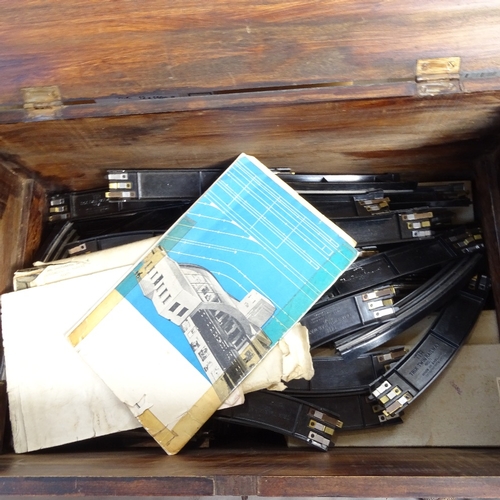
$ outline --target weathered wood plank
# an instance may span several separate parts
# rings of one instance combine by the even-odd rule
[[[68,495],[111,496],[115,495],[138,496],[198,496],[221,495],[228,496],[257,495],[266,497],[277,496],[334,496],[361,497],[371,495],[378,497],[421,497],[440,496],[497,498],[500,485],[500,449],[490,449],[405,448],[397,449],[336,449],[326,453],[309,450],[258,449],[240,450],[187,450],[176,456],[167,456],[158,447],[115,452],[95,451],[68,453],[40,453],[29,455],[5,455],[0,457],[0,495]]]
[[[24,266],[29,262],[40,242],[42,213],[45,207],[44,190],[34,179],[33,174],[11,161],[5,160],[0,160],[0,183],[1,187],[0,198],[1,213],[0,222],[0,293],[11,290],[12,284],[12,277],[14,271]]]
[[[489,271],[492,283],[492,291],[498,320],[500,320],[500,208],[500,152],[497,139],[494,143],[495,150],[492,153],[483,155],[475,164],[475,186],[476,190],[475,194],[476,204],[478,208],[478,216],[481,221],[485,243],[487,246],[487,255],[489,266]]]
[[[493,0],[479,2],[444,0],[437,3],[429,0],[409,3],[403,0],[334,0],[315,2],[301,0],[213,1],[208,4],[192,0],[151,1],[147,3],[70,0],[62,4],[30,0],[22,0],[3,4],[0,22],[0,69],[2,76],[0,103],[10,106],[22,105],[21,89],[25,87],[58,85],[65,100],[165,91],[183,94],[218,89],[243,89],[286,85],[347,82],[414,80],[416,60],[422,58],[456,56],[462,57],[462,71],[468,74],[500,68],[500,5]]]
[[[105,185],[106,168],[197,168],[212,165],[236,156],[242,151],[256,156],[271,167],[290,167],[299,172],[359,173],[369,171],[399,171],[418,179],[458,179],[470,177],[472,161],[481,153],[478,140],[491,133],[499,125],[500,93],[485,93],[480,95],[444,96],[425,99],[402,98],[303,103],[294,105],[272,105],[200,110],[155,114],[0,125],[0,149],[12,155],[18,155],[30,170],[40,176],[48,189],[83,189]]]
[[[212,109],[240,108],[244,106],[285,105],[325,102],[354,99],[387,98],[393,97],[414,96],[417,91],[415,82],[395,82],[366,85],[337,85],[282,87],[278,89],[254,89],[246,91],[213,93],[213,94],[173,97],[161,92],[153,94],[130,96],[123,98],[106,98],[64,103],[56,115],[45,117],[43,121],[53,119],[68,119],[117,116],[185,111],[202,111]],[[6,111],[0,108],[0,123],[14,123],[32,121],[42,121],[35,118],[30,118],[24,109],[20,107]],[[486,88],[484,80],[480,90],[491,90],[500,89],[500,79],[498,85]]]

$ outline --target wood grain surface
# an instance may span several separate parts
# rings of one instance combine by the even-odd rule
[[[336,0],[320,1],[298,0],[244,0],[201,2],[193,0],[153,0],[146,3],[129,1],[71,0],[62,3],[36,0],[20,0],[13,2],[3,2],[0,23],[0,70],[2,77],[0,88],[0,103],[7,106],[22,105],[22,87],[58,85],[65,100],[162,92],[169,92],[175,95],[224,89],[228,90],[336,82],[414,81],[416,60],[422,58],[459,56],[462,60],[462,74],[468,79],[475,72],[490,73],[500,68],[500,5],[494,0],[450,0],[409,2],[402,0]]]
[[[417,179],[438,180],[471,178],[473,160],[482,153],[481,141],[493,134],[500,121],[500,92],[444,96],[424,99],[413,98],[369,99],[267,106],[253,106],[140,115],[24,123],[0,125],[0,150],[14,157],[42,180],[47,189],[84,189],[106,185],[106,169],[137,168],[197,168],[209,166],[235,157],[242,152],[254,155],[270,167],[289,167],[298,172],[354,173],[396,171]]]
[[[32,256],[40,243],[42,224],[42,215],[45,208],[45,192],[41,185],[35,180],[33,173],[21,167],[16,162],[0,159],[0,205],[1,209],[0,226],[0,293],[12,290],[12,278],[14,271],[22,267],[27,263],[31,263]]]
[[[500,487],[500,449],[440,449],[390,448],[381,450],[361,448],[345,450],[339,448],[326,453],[310,450],[249,449],[245,450],[189,450],[175,456],[167,456],[158,447],[118,452],[38,453],[27,455],[5,455],[0,457],[0,495],[75,495],[200,496],[219,495],[228,496],[257,495],[267,497],[275,496],[418,497],[435,496],[497,498]]]
[[[488,270],[491,278],[492,286],[492,292],[498,320],[500,325],[500,204],[500,151],[498,137],[492,146],[494,150],[488,154],[486,153],[479,158],[475,164],[475,178],[474,176],[475,195],[478,217],[481,221],[483,234],[487,250],[487,255],[489,266]]]

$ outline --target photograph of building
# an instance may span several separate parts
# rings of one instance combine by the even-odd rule
[[[275,307],[272,302],[255,290],[251,290],[240,302],[226,292],[212,273],[204,267],[191,264],[179,264],[169,257],[161,247],[157,247],[136,274],[143,294],[151,300],[158,314],[164,317],[181,328],[210,381],[214,382],[223,377],[230,388],[235,387],[241,379],[267,352],[273,343],[261,329],[274,313]]]

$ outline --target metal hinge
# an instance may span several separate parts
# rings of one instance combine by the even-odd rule
[[[24,102],[23,106],[27,114],[27,118],[34,120],[54,119],[60,116],[63,108],[61,94],[57,86],[45,86],[43,87],[37,87],[23,88],[22,90]]]
[[[417,94],[420,96],[430,96],[462,92],[460,80],[460,57],[449,57],[447,58],[421,59],[417,61],[416,70]]]

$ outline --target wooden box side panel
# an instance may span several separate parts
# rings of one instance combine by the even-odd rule
[[[241,151],[255,156],[270,167],[288,167],[298,172],[358,173],[391,171],[426,180],[461,180],[471,176],[471,166],[481,151],[481,141],[498,128],[500,117],[500,92],[454,96],[443,96],[425,99],[408,98],[372,99],[288,105],[247,106],[154,114],[10,124],[0,124],[0,150],[23,159],[23,164],[42,179],[47,189],[86,189],[106,186],[106,169],[139,168],[202,168],[236,157]]]
[[[279,451],[270,449],[230,450],[194,450],[168,457],[157,447],[113,452],[92,451],[7,455],[0,457],[0,465],[3,471],[0,481],[0,495],[111,496],[235,496],[286,497],[420,498],[435,497],[470,498],[498,498],[500,454],[499,449],[405,448],[380,450],[374,449],[335,449],[327,453],[308,450]]]
[[[31,260],[40,242],[42,223],[42,215],[45,208],[45,192],[41,185],[34,179],[32,174],[10,161],[0,161],[0,248],[0,294],[12,289],[12,277],[15,270],[31,264]]]
[[[487,252],[489,266],[489,270],[492,280],[492,291],[495,302],[497,317],[500,321],[500,148],[498,148],[498,136],[495,142],[495,152],[484,155],[476,162],[475,169],[475,187],[476,191],[475,196],[477,203],[482,224],[483,234],[488,251]]]

